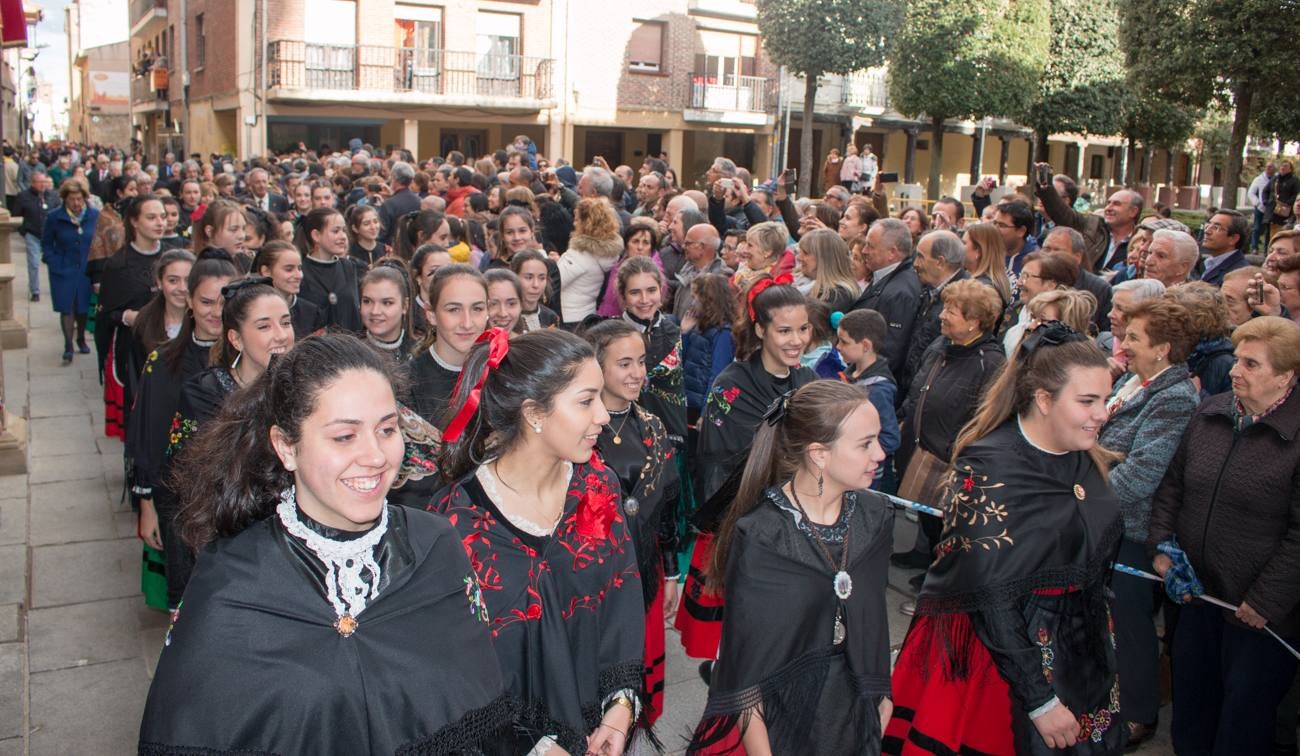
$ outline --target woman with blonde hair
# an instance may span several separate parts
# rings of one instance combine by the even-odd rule
[[[798,259],[802,276],[812,282],[807,295],[825,305],[828,312],[847,311],[858,297],[861,291],[852,271],[848,244],[832,229],[816,229],[803,236],[798,243]]]
[[[599,198],[588,198],[579,202],[574,213],[574,231],[567,250],[562,254],[557,264],[560,276],[561,321],[565,326],[574,327],[587,316],[595,312],[599,293],[606,276],[623,251],[623,244],[618,217],[607,202]]]
[[[1090,292],[1074,289],[1059,289],[1043,292],[1034,297],[1027,305],[1032,323],[1043,323],[1055,320],[1063,322],[1071,328],[1081,333],[1087,334],[1097,307],[1097,300]]]
[[[967,250],[966,267],[972,278],[994,288],[1002,298],[1004,305],[1010,304],[1012,297],[1012,288],[1006,273],[1003,250],[1005,246],[997,227],[990,223],[975,223],[965,227],[964,242]]]

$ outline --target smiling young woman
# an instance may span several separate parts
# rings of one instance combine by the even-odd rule
[[[273,751],[329,754],[492,751],[516,709],[504,688],[483,615],[482,596],[458,536],[445,519],[385,502],[404,454],[390,362],[351,335],[331,334],[307,339],[226,404],[214,420],[196,437],[182,467],[183,537],[203,554],[181,607],[175,611],[149,695],[140,734],[140,753]],[[318,725],[308,728],[280,726],[285,715]],[[410,643],[436,627],[438,643]],[[194,674],[205,680],[200,690],[191,687]]]
[[[432,508],[448,517],[460,533],[483,588],[489,625],[508,690],[524,702],[510,753],[546,753],[556,746],[571,754],[596,753],[622,756],[643,708],[644,606],[632,529],[617,475],[594,454],[599,437],[611,418],[602,398],[607,384],[593,348],[580,338],[557,329],[516,336],[496,328],[485,332],[466,360],[452,406],[459,408],[445,430],[441,470],[453,483],[434,497]]]

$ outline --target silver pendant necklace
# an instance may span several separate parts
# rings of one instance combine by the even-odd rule
[[[851,596],[853,587],[851,577],[846,569],[850,543],[851,523],[846,522],[845,534],[840,561],[832,581],[832,586],[834,593],[838,599],[833,629],[833,642],[835,646],[843,642],[846,636],[846,630],[843,620],[843,602]],[[836,569],[836,564],[829,549],[818,532],[813,522],[802,505],[792,479],[790,486],[793,501],[808,525],[809,532],[832,569]],[[843,510],[843,494],[841,500],[841,513]]]

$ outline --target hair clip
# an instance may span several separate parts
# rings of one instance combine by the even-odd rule
[[[1043,346],[1053,347],[1068,343],[1086,341],[1086,337],[1082,335],[1059,320],[1044,321],[1036,328],[1026,334],[1020,345],[1020,352],[1023,359],[1027,359],[1034,351]]]
[[[793,284],[793,278],[788,272],[777,276],[764,278],[754,283],[749,290],[747,294],[747,311],[751,322],[756,321],[756,312],[753,304],[757,296],[770,287],[776,285],[789,285]]]
[[[264,285],[267,286],[272,286],[272,278],[264,276],[250,276],[234,280],[222,287],[221,292],[222,298],[228,301],[236,294],[244,289],[254,286]]]
[[[795,391],[793,389],[782,394],[772,401],[763,414],[763,419],[769,426],[775,426],[781,422],[785,416],[789,399]]]

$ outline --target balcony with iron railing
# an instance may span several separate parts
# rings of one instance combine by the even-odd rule
[[[688,101],[683,115],[687,121],[699,121],[759,125],[767,123],[770,117],[769,80],[763,77],[726,74],[690,72],[689,77]]]
[[[554,63],[550,58],[369,45],[326,45],[293,40],[275,40],[268,45],[268,97],[278,100],[368,102],[462,105],[534,110],[551,106]]]
[[[881,113],[889,107],[887,73],[883,67],[855,72],[847,75],[827,75],[820,78],[814,107],[816,112],[849,115],[865,112]],[[785,84],[792,109],[799,110],[803,108],[805,97],[805,78],[787,74]]]
[[[130,85],[131,113],[159,112],[168,109],[169,105],[167,88],[156,90],[152,75],[138,76],[132,75]]]
[[[162,20],[167,18],[167,0],[130,0],[129,9],[129,16],[130,26],[133,34],[137,32],[148,23],[156,19]]]

